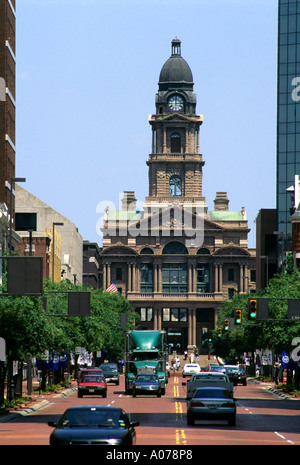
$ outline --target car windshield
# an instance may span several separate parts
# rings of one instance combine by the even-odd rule
[[[228,399],[232,398],[230,393],[228,390],[218,389],[198,389],[196,392],[194,397],[197,398],[216,398],[214,399],[223,398]]]
[[[104,371],[102,372],[113,372],[117,373],[117,368],[114,366],[108,365],[107,366],[103,366],[100,368]]]
[[[159,381],[158,377],[154,375],[138,375],[136,378],[136,382],[154,383],[158,383]]]
[[[96,370],[91,370],[81,371],[80,376],[81,374],[81,377],[88,374],[90,375],[95,374],[93,375],[101,374],[101,371],[103,371],[98,369]]]
[[[193,377],[193,380],[205,380],[212,381],[210,380],[219,381],[227,381],[227,377],[221,374],[219,376],[218,374],[214,375],[213,375],[209,373],[204,373],[202,374],[203,375],[199,374]]]
[[[129,426],[129,421],[127,415],[121,410],[112,410],[109,408],[101,409],[93,408],[68,409],[64,414],[60,420],[58,424],[59,427],[107,427],[118,428],[123,429]]]
[[[104,382],[103,376],[99,376],[94,375],[90,376],[88,375],[84,375],[82,381],[84,383],[91,383],[100,382]]]

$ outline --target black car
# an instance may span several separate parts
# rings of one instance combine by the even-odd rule
[[[68,408],[57,423],[49,420],[48,425],[55,428],[50,436],[50,445],[132,445],[136,443],[136,436],[135,427],[139,425],[139,422],[130,422],[128,416],[121,408],[117,407],[103,406],[96,405],[94,406],[79,406]]]
[[[228,376],[230,381],[235,385],[239,383],[244,385],[245,387],[247,384],[247,377],[245,372],[243,368],[237,365],[224,365],[224,367],[226,371],[227,376]]]
[[[103,371],[105,378],[105,379],[107,383],[111,382],[117,384],[115,385],[119,385],[119,377],[118,368],[117,364],[113,363],[102,363],[99,368]]]
[[[137,395],[155,395],[160,398],[162,393],[160,381],[156,374],[151,374],[143,373],[145,374],[140,374],[136,376],[133,382],[132,389],[133,398]]]

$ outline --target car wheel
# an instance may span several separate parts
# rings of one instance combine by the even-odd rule
[[[136,393],[134,391],[132,394],[133,397],[136,397]]]
[[[83,394],[78,392],[78,398],[82,398],[83,396]]]
[[[102,395],[103,398],[106,398],[107,396],[107,392],[103,392]]]
[[[158,392],[157,397],[161,397],[161,393],[159,393]]]
[[[187,417],[187,425],[190,426],[194,426],[194,419],[192,417],[188,416]]]
[[[236,416],[229,418],[228,421],[228,425],[231,426],[236,426]]]

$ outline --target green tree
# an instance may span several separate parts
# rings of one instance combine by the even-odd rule
[[[235,309],[242,309],[242,326],[236,326],[233,330],[226,333],[220,338],[214,337],[213,352],[231,361],[239,359],[243,356],[243,353],[253,352],[257,349],[268,348],[279,354],[284,350],[291,352],[294,348],[292,344],[293,339],[300,336],[300,324],[299,320],[287,320],[288,316],[288,298],[300,298],[300,274],[298,271],[292,274],[283,274],[277,275],[269,281],[269,286],[265,289],[260,290],[253,294],[238,294],[231,300],[224,303],[220,309],[217,320],[217,325],[223,327],[224,318],[234,318],[235,313]],[[248,301],[249,297],[269,298],[269,320],[262,322],[257,322],[253,323],[248,320]]]

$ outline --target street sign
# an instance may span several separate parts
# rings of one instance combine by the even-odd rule
[[[296,320],[300,319],[300,299],[288,299],[288,319],[291,320]]]
[[[128,328],[127,327],[127,314],[125,313],[121,313],[120,316],[120,327],[124,329]]]
[[[68,292],[68,315],[71,316],[89,316],[90,314],[90,292]]]
[[[6,344],[4,338],[0,337],[0,362],[4,362],[6,359]]]
[[[18,256],[16,257],[7,257],[7,293],[13,295],[43,295],[43,257],[26,257]]]

